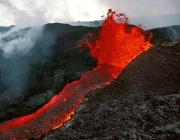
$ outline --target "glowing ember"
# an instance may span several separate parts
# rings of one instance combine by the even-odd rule
[[[89,43],[91,50],[92,55],[98,59],[98,67],[91,71],[86,72],[79,80],[66,85],[62,92],[55,96],[45,105],[40,109],[34,113],[29,115],[16,118],[6,122],[0,124],[0,139],[5,140],[9,139],[16,140],[28,139],[29,138],[36,137],[36,138],[49,131],[57,128],[62,125],[65,121],[69,120],[71,115],[77,107],[84,99],[85,96],[88,92],[97,88],[100,88],[104,85],[108,84],[120,74],[124,67],[138,55],[149,48],[152,45],[147,41],[152,37],[146,38],[144,32],[138,27],[133,27],[128,24],[128,18],[123,14],[117,14],[110,9],[106,18],[102,25],[102,28],[94,46]],[[88,35],[92,38],[92,33]]]

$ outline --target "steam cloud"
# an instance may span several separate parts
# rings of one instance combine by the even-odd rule
[[[0,35],[0,49],[4,51],[4,57],[8,58],[11,57],[18,55],[25,55],[34,45],[36,41],[36,37],[37,38],[41,35],[42,27],[38,27],[34,28],[25,30],[17,30],[17,27],[15,32],[15,29],[13,29],[6,33]]]
[[[168,31],[167,32],[168,35],[170,35],[170,39],[172,40],[172,44],[174,44],[178,42],[179,41],[180,43],[180,26],[175,27],[177,28],[170,27]]]
[[[29,51],[33,48],[36,42],[36,40],[42,36],[43,27],[38,27],[22,29],[19,29],[15,27],[9,31],[5,33],[1,33],[0,36],[0,64],[1,62],[0,69],[0,104],[0,109],[6,107],[12,100],[12,98],[15,102],[23,99],[24,97],[23,93],[26,89],[27,81],[29,77],[30,67],[29,63],[30,64],[32,60],[26,59],[21,59],[27,57],[22,57],[27,55]]]

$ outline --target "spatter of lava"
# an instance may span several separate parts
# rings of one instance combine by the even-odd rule
[[[95,46],[91,46],[91,52],[94,57],[98,59],[99,63],[100,64],[104,63],[109,65],[113,65],[118,67],[123,68],[130,62],[138,55],[148,49],[152,45],[149,43],[152,37],[152,36],[151,32],[147,37],[146,32],[141,29],[142,25],[135,26],[129,25],[127,16],[123,14],[116,14],[116,12],[109,9],[107,16],[102,24],[102,27],[97,40],[96,41]]]
[[[91,71],[89,71],[82,75],[81,79],[77,81],[67,84],[61,92],[53,97],[51,100],[40,109],[33,113],[26,116],[19,117],[6,122],[0,124],[0,140],[21,140],[31,138],[36,138],[49,131],[57,128],[62,125],[65,121],[69,120],[74,111],[83,100],[85,96],[88,92],[97,88],[100,88],[104,85],[108,84],[119,75],[126,65],[133,60],[136,56],[140,54],[152,46],[149,42],[151,38],[151,34],[148,36],[140,27],[129,25],[127,17],[123,14],[118,14],[110,9],[108,12],[107,16],[102,24],[102,27],[96,40],[94,44],[87,42],[91,50],[91,53],[93,57],[97,58],[98,62],[98,66]]]

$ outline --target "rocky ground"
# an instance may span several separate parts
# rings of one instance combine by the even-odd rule
[[[74,140],[78,139],[111,140],[176,140],[180,139],[180,76],[180,44],[169,47],[156,46],[139,56],[128,65],[120,76],[109,85],[88,93],[83,103],[78,108],[72,118],[61,127],[41,137],[40,140]]]
[[[121,75],[109,85],[88,93],[84,101],[76,110],[75,113],[70,120],[66,122],[59,128],[43,135],[39,140],[74,140],[79,139],[122,140],[176,140],[180,139],[180,67],[180,44],[172,45],[168,47],[162,47],[161,44],[165,42],[167,43],[172,42],[172,38],[169,36],[164,36],[165,28],[151,30],[154,35],[152,42],[155,46],[139,56],[128,65],[126,66]],[[39,108],[44,104],[67,83],[79,78],[83,72],[91,69],[96,66],[97,61],[91,57],[87,48],[84,50],[85,52],[79,54],[76,50],[70,50],[64,53],[57,53],[61,52],[59,46],[61,45],[65,48],[74,46],[78,43],[77,41],[90,31],[97,32],[98,28],[92,28],[78,27],[74,30],[69,26],[64,29],[68,28],[68,30],[64,31],[62,25],[56,27],[50,24],[47,28],[55,31],[58,27],[63,35],[55,34],[56,38],[56,43],[52,46],[57,52],[51,60],[41,64],[33,64],[34,69],[31,76],[33,77],[33,72],[36,72],[34,77],[38,76],[39,78],[34,80],[42,79],[37,81],[40,85],[33,86],[34,81],[28,81],[32,88],[27,98],[20,96],[18,100],[22,99],[21,103],[12,103],[10,98],[4,97],[9,101],[8,107],[0,110],[0,120],[1,122],[18,116],[25,115]],[[69,67],[70,65],[78,62],[80,60],[81,67]],[[13,92],[20,92],[16,89],[8,88],[6,94]],[[39,50],[34,50],[34,56],[38,56],[38,52],[43,48],[39,48]],[[41,87],[45,88],[42,92]],[[81,35],[79,32],[81,29]]]
[[[80,78],[83,73],[97,66],[97,60],[91,56],[90,52],[88,47],[82,43],[83,38],[88,38],[88,33],[97,33],[99,27],[90,27],[78,26],[74,27],[66,24],[55,23],[53,24],[47,24],[42,27],[42,35],[37,38],[36,42],[30,51],[27,55],[19,56],[12,58],[5,58],[2,51],[0,50],[0,91],[0,122],[4,122],[13,118],[31,113],[40,108],[52,98],[56,94],[60,92],[67,83],[71,82]],[[30,28],[26,28],[11,34],[1,40],[7,41],[16,39],[20,36],[22,38]],[[10,81],[15,81],[15,83],[19,83],[19,79],[26,79],[24,80],[20,80],[23,84],[25,88],[23,90],[19,90],[23,88],[18,87],[13,84],[6,85],[5,82],[8,76],[11,78]],[[81,40],[81,46],[84,50],[80,50],[75,46],[79,44]]]
[[[131,94],[123,95],[103,101],[99,101],[95,103],[89,103],[90,101],[86,101],[80,105],[75,114],[70,121],[66,122],[63,126],[56,130],[48,134],[43,136],[42,140],[60,140],[73,139],[71,140],[80,139],[88,139],[121,140],[176,140],[180,139],[180,122],[179,118],[180,112],[179,107],[180,97],[180,93],[171,94],[167,96],[159,95],[151,93],[151,95],[147,94]],[[85,100],[97,100],[97,93],[91,92]]]

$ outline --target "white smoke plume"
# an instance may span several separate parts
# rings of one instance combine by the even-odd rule
[[[42,31],[42,27],[36,27],[29,29],[25,30],[19,29],[18,31],[18,28],[15,28],[11,30],[6,33],[2,34],[0,34],[0,50],[3,50],[4,52],[3,56],[7,58],[13,57],[17,55],[24,55],[33,47],[35,43],[37,38],[41,36]]]

